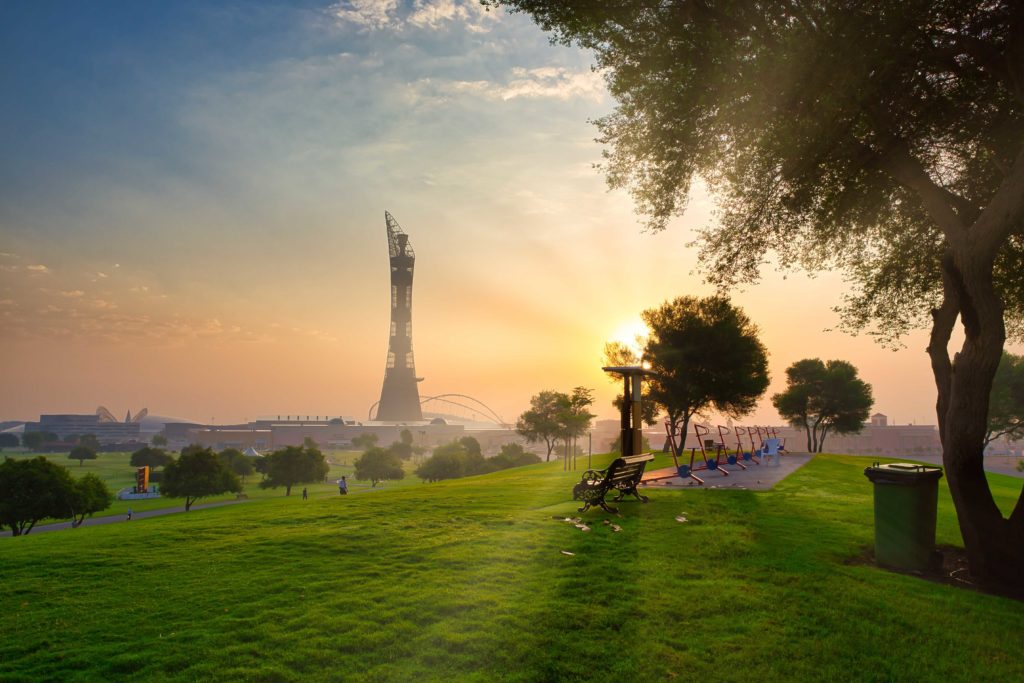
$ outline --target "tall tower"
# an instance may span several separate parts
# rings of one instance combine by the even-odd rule
[[[422,378],[416,377],[412,344],[411,307],[413,275],[415,255],[406,235],[390,213],[385,211],[391,270],[391,322],[388,354],[384,381],[376,419],[384,421],[412,421],[423,420],[417,384]]]

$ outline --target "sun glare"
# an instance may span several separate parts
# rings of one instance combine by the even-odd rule
[[[645,323],[638,318],[624,322],[617,327],[610,338],[610,341],[619,342],[624,344],[634,352],[638,357],[641,355],[643,340],[648,335],[648,329]]]

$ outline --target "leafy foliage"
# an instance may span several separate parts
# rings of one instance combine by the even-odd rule
[[[329,470],[329,466],[323,455],[318,449],[305,446],[288,446],[272,453],[264,458],[266,469],[265,477],[260,483],[260,488],[276,488],[283,485],[286,489],[286,496],[290,496],[292,485],[318,482],[323,480]]]
[[[47,431],[34,431],[32,432],[25,432],[22,436],[22,445],[32,451],[38,451],[45,442],[56,441],[58,437],[55,433]]]
[[[242,452],[234,448],[226,448],[218,453],[218,458],[233,472],[240,477],[244,485],[246,477],[254,473],[255,467],[252,461],[253,458],[245,456]]]
[[[766,349],[757,337],[758,329],[743,312],[723,296],[700,298],[687,296],[677,298],[640,314],[650,330],[643,352],[653,374],[648,378],[649,400],[661,407],[666,413],[681,447],[691,418],[699,412],[711,408],[732,417],[739,417],[750,412],[767,388],[769,381]]]
[[[228,492],[241,492],[241,484],[237,476],[224,466],[211,449],[194,445],[183,449],[179,458],[165,464],[161,487],[162,494],[173,497],[182,497],[186,499],[185,508],[187,512],[197,499]]]
[[[29,459],[18,459],[6,458],[0,465],[0,527],[9,527],[14,536],[27,535],[39,520],[50,518],[60,519],[70,517],[69,499],[75,490],[75,482],[66,469],[40,456]]]
[[[559,438],[567,444],[572,439],[586,432],[594,416],[587,408],[593,404],[593,391],[584,387],[576,387],[571,395],[555,391],[543,391],[531,398],[531,407],[520,416],[516,424],[516,431],[531,443],[542,442],[547,446],[546,460],[550,460],[551,454]]]
[[[621,367],[626,366],[636,366],[641,365],[642,359],[630,348],[621,342],[606,342],[604,349],[604,362],[605,366]],[[644,424],[651,425],[656,424],[658,416],[658,406],[650,397],[650,385],[644,381],[641,386],[641,418]],[[619,393],[613,401],[613,407],[621,414],[625,394]],[[622,378],[609,375],[609,380],[621,385]],[[643,342],[639,338],[638,342]]]
[[[998,438],[1004,437],[1011,441],[1020,440],[1024,435],[1024,357],[1004,352],[994,377],[989,404],[988,429],[985,438],[986,445]]]
[[[359,436],[352,438],[352,444],[356,449],[363,450],[367,450],[375,446],[379,439],[378,435],[374,433],[364,433]]]
[[[97,437],[93,434],[85,434],[78,438],[77,441],[78,445],[84,446],[93,450],[94,452],[100,450],[101,445]]]
[[[162,433],[158,433],[153,436],[151,440],[151,445],[158,447],[162,447],[168,445],[168,440],[166,436]]]
[[[81,467],[83,465],[85,460],[95,460],[97,456],[96,450],[86,445],[77,445],[69,453],[68,458],[72,460],[78,460]]]
[[[131,466],[136,467],[142,467],[147,466],[152,469],[156,468],[163,467],[173,460],[172,456],[162,449],[155,447],[145,446],[132,453],[130,461]]]
[[[772,397],[772,402],[783,419],[793,426],[805,428],[807,436],[807,448],[809,452],[822,452],[827,433],[846,434],[859,432],[869,415],[873,402],[871,386],[860,379],[856,368],[848,362],[840,360],[831,360],[826,363],[816,358],[797,361],[786,370],[787,378],[787,390]]]
[[[113,503],[114,497],[104,481],[92,473],[87,473],[75,482],[68,498],[69,513],[72,519],[72,527],[76,528],[81,526],[87,516],[91,517],[94,513],[106,510]]]
[[[369,480],[373,488],[379,483],[386,480],[399,480],[404,478],[405,474],[400,457],[393,450],[372,446],[363,453],[354,463],[356,479]]]

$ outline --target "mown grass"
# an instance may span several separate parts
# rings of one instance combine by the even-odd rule
[[[66,454],[40,453],[1,453],[0,457],[27,458],[41,455],[62,466],[67,467],[73,477],[80,477],[87,473],[92,473],[104,480],[115,495],[122,488],[134,486],[136,469],[130,465],[131,453],[112,453],[99,453],[96,460],[86,460],[80,466],[78,460],[69,460]],[[330,465],[330,470],[324,482],[313,484],[298,485],[292,489],[292,495],[299,495],[305,486],[310,497],[338,496],[338,489],[334,482],[343,475],[348,476],[350,492],[367,490],[387,490],[420,484],[421,480],[411,473],[416,468],[413,463],[406,463],[407,475],[403,480],[385,482],[373,488],[370,482],[356,480],[353,463],[362,453],[353,451],[328,450],[324,453]],[[123,516],[129,507],[135,512],[172,508],[184,508],[185,502],[183,498],[160,497],[125,501],[115,500],[111,507],[94,516]],[[285,496],[285,488],[263,489],[259,488],[260,474],[255,473],[246,477],[243,483],[243,493],[250,499],[272,498]],[[236,499],[235,493],[203,498],[198,501],[199,505]],[[48,519],[39,523],[45,524],[63,520]]]
[[[471,680],[880,680],[1007,681],[1024,679],[1024,604],[884,571],[856,561],[872,543],[871,484],[863,477],[864,459],[821,455],[769,492],[737,490],[654,490],[649,505],[623,503],[620,534],[601,524],[604,512],[589,513],[590,533],[552,518],[577,515],[568,494],[578,473],[563,473],[558,462],[449,482],[392,489],[375,495],[268,498],[237,506],[0,541],[0,658],[1,680]],[[938,542],[960,543],[948,495],[943,486],[939,509]],[[993,475],[993,488],[1003,507],[1020,491],[1020,480]],[[675,522],[683,511],[691,522]]]

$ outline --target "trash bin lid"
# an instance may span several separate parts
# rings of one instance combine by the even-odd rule
[[[909,463],[902,463],[880,464],[876,463],[865,469],[864,473],[871,482],[878,484],[890,484],[910,486],[926,481],[937,480],[943,476],[942,468],[934,466]]]

